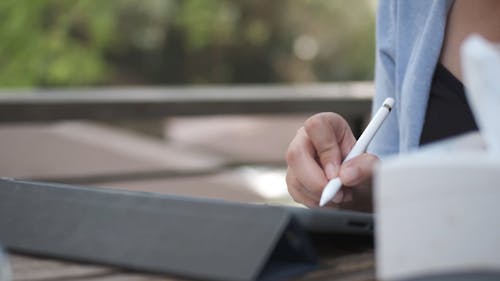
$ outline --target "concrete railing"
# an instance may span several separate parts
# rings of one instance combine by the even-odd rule
[[[78,119],[108,120],[127,119],[143,119],[176,116],[214,115],[227,114],[275,114],[312,113],[326,111],[332,111],[344,115],[347,119],[365,117],[369,114],[374,90],[372,82],[350,82],[348,83],[335,83],[292,85],[256,85],[234,86],[199,86],[177,87],[130,87],[122,88],[118,87],[71,89],[0,90],[0,122],[29,122]]]

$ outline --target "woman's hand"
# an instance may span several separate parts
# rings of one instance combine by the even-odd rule
[[[365,210],[371,209],[371,181],[373,168],[378,159],[375,155],[365,153],[346,162],[341,165],[342,161],[354,145],[356,140],[347,122],[340,115],[333,113],[319,113],[307,119],[290,144],[286,155],[288,166],[286,181],[288,186],[288,191],[295,201],[312,208],[318,206],[322,191],[329,180],[338,176],[340,177],[344,185],[329,205],[352,209]]]

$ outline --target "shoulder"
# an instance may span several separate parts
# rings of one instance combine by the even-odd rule
[[[446,17],[448,8],[453,2],[453,0],[421,0],[417,1],[411,0],[380,0],[378,4],[377,15],[377,25],[387,30],[388,29],[403,31],[407,31],[410,29],[421,30],[430,17]]]
[[[380,0],[377,12],[376,32],[377,50],[380,54],[391,57],[392,59],[401,63],[400,67],[405,67],[408,59],[416,51],[421,50],[415,46],[424,47],[440,43],[439,35],[442,30],[441,24],[446,22],[447,14],[453,0]],[[425,38],[426,42],[422,42]]]

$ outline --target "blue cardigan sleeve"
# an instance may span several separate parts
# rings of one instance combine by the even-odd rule
[[[395,38],[398,26],[396,25],[397,1],[389,0],[381,0],[378,7],[376,23],[376,51],[375,74],[375,95],[373,99],[372,111],[372,115],[376,112],[386,98],[391,97],[395,99],[395,105],[393,109],[368,148],[368,152],[376,155],[382,157],[399,152],[399,126],[398,122],[399,108],[399,100],[396,94],[396,90],[395,59]]]

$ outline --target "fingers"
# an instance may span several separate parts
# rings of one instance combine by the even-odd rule
[[[333,205],[344,209],[348,209],[366,212],[372,212],[372,183],[371,181],[374,167],[379,160],[375,155],[365,153],[342,164],[339,175],[343,184],[343,186],[332,200]]]
[[[344,185],[344,186],[351,187],[366,183],[372,180],[373,170],[375,165],[379,160],[376,156],[372,154],[365,153],[348,161],[342,165],[339,175]]]
[[[333,113],[321,113],[313,116],[304,122],[304,127],[300,128],[295,137],[290,144],[286,156],[288,165],[287,178],[288,191],[294,200],[309,207],[317,207],[322,192],[329,179],[338,176],[342,161],[349,152],[356,141],[348,124],[344,119],[337,114]],[[332,201],[330,205],[338,204],[343,202],[352,200],[352,193],[350,190],[343,188]]]
[[[320,204],[319,203],[316,199],[309,194],[309,193],[297,179],[289,172],[288,171],[286,180],[287,180],[288,191],[292,198],[298,203],[304,204],[306,206],[310,208],[316,207]]]
[[[313,198],[318,201],[321,195],[321,193],[328,180],[327,179],[320,164],[315,160],[316,154],[315,149],[310,139],[303,128],[300,128],[296,136],[292,141],[287,152],[288,173],[292,179],[295,177],[302,187],[306,189]],[[295,184],[295,181],[291,182]]]
[[[347,122],[340,116],[334,113],[321,113],[313,116],[307,120],[304,125],[305,131],[313,146],[322,167],[327,178],[331,179],[337,176],[342,159],[346,156],[350,149],[355,144],[355,139]]]

